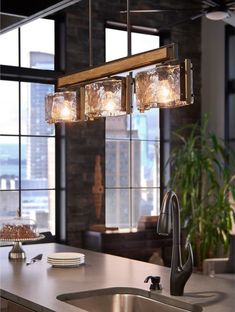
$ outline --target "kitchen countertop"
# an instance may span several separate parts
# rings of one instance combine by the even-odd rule
[[[149,291],[149,284],[144,283],[144,279],[149,275],[160,275],[163,289],[160,291],[155,291],[156,294],[175,302],[197,304],[201,306],[205,312],[230,312],[235,311],[235,279],[213,278],[194,273],[187,282],[184,291],[184,296],[178,297],[169,295],[169,284],[170,268],[115,256],[67,246],[58,244],[51,243],[49,244],[42,244],[24,245],[23,248],[27,256],[27,260],[42,252],[43,254],[42,260],[26,267],[25,262],[8,261],[8,253],[12,247],[0,247],[0,280],[1,296],[5,298],[16,302],[37,311],[44,312],[54,311],[59,312],[77,312],[82,310],[71,305],[56,299],[58,295],[97,289],[113,287],[133,287]],[[47,255],[54,252],[61,252],[64,251],[70,251],[80,252],[85,254],[85,263],[75,268],[55,268],[47,263]]]

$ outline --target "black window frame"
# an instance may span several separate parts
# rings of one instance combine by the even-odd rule
[[[48,19],[54,20],[55,30],[55,37],[54,70],[37,69],[21,67],[20,64],[20,28],[18,28],[18,44],[19,66],[4,65],[0,65],[0,80],[13,81],[20,83],[24,82],[46,84],[54,85],[56,89],[57,78],[63,74],[64,74],[65,62],[65,52],[64,48],[65,44],[65,24],[64,17],[59,16],[57,17],[51,17]],[[61,201],[61,172],[61,139],[63,136],[63,126],[55,125],[55,135],[50,137],[55,137],[55,190],[55,208],[55,234],[54,239],[59,242],[63,241],[63,235],[61,235],[63,226],[65,227],[65,218],[62,222],[62,211],[61,207],[64,207],[63,201]],[[35,137],[34,135],[26,135],[18,134],[17,137]],[[21,190],[19,185],[19,210],[21,207],[21,203],[20,194]],[[19,106],[21,100],[20,89],[19,87]],[[36,137],[48,137],[43,135],[37,135]],[[21,170],[19,170],[19,182],[20,180]],[[19,117],[19,119],[19,125],[21,122]],[[21,154],[19,150],[19,158]],[[27,188],[22,191],[27,191]],[[29,190],[33,192],[33,189]]]

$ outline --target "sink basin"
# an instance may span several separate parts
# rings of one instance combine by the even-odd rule
[[[56,298],[60,300],[89,312],[147,312],[145,311],[151,312],[155,311],[160,312],[180,312],[193,311],[197,312],[202,311],[201,307],[187,303],[179,301],[166,297],[159,295],[154,294],[144,290],[133,288],[127,288],[119,287],[117,288],[111,288],[88,291],[76,293],[66,294],[61,295]]]

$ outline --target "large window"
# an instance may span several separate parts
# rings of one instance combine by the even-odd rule
[[[159,212],[160,198],[160,142],[159,119],[159,109],[153,109],[140,114],[136,107],[135,95],[133,93],[133,114],[123,117],[116,117],[106,118],[106,152],[105,156],[106,160],[106,187],[105,191],[106,197],[106,226],[124,228],[135,228],[141,215],[155,215]],[[106,28],[106,61],[110,61],[116,59],[127,56],[127,32],[118,30]],[[159,47],[159,36],[136,33],[132,33],[132,54],[138,53],[157,48]]]
[[[22,215],[36,220],[40,231],[46,231],[50,230],[54,235],[55,231],[55,130],[53,125],[49,125],[45,122],[44,111],[44,99],[46,94],[54,90],[54,85],[35,82],[35,76],[33,82],[29,82],[30,78],[25,81],[18,75],[19,79],[14,78],[14,81],[4,80],[0,80],[0,105],[1,109],[0,120],[0,217],[16,216],[16,211],[19,209]],[[35,69],[42,69],[41,74],[43,79],[43,70],[54,70],[54,21],[48,20],[40,19],[23,26],[19,29],[13,30],[0,36],[0,64],[4,65],[13,66],[17,73],[17,68],[24,67],[31,68],[31,73]]]
[[[234,27],[227,25],[226,30],[227,39],[226,44],[227,42],[226,49],[227,54],[226,63],[226,71],[227,85],[226,92],[227,90],[226,97],[226,106],[225,110],[226,114],[225,131],[226,140],[230,147],[235,151],[235,129],[234,125],[235,111],[235,61],[234,57],[235,53],[235,31]]]

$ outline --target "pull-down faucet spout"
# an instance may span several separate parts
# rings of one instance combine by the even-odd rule
[[[171,266],[170,287],[170,291],[171,295],[182,296],[184,292],[184,287],[192,272],[193,268],[193,257],[192,248],[189,242],[187,246],[189,255],[186,264],[182,265],[181,253],[180,234],[180,209],[179,202],[177,196],[174,192],[170,190],[164,196],[161,208],[160,217],[157,226],[157,233],[160,235],[169,235],[173,226],[173,242],[172,251]]]

